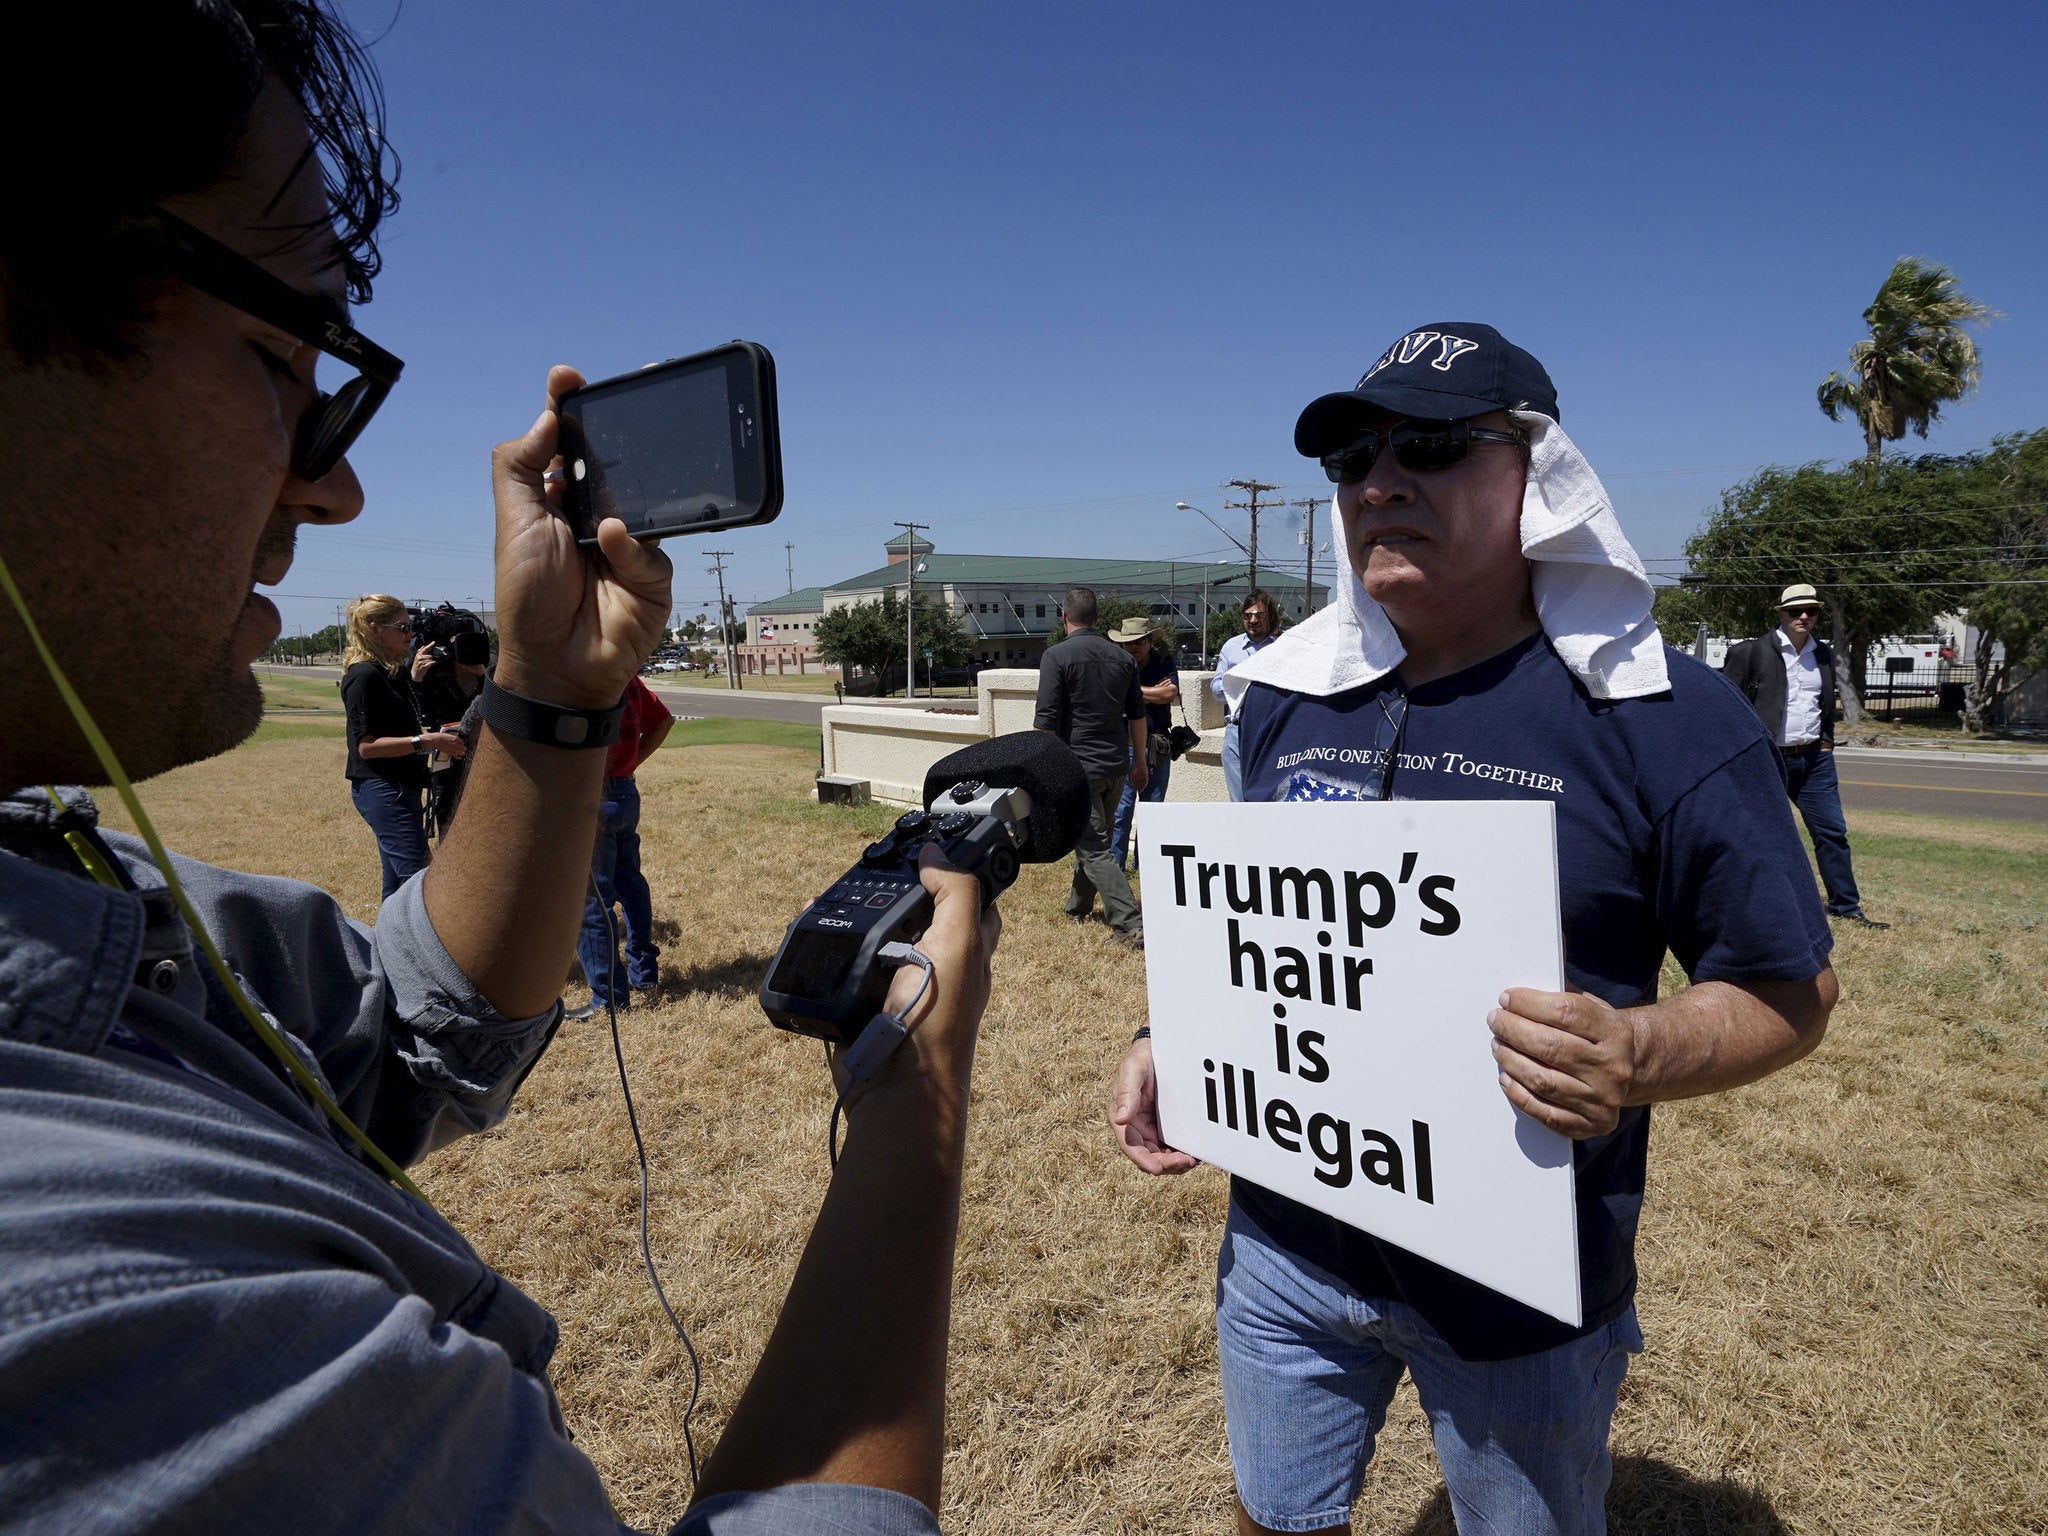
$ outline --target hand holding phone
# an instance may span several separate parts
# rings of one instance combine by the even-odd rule
[[[763,346],[737,340],[731,344],[580,387],[560,399],[562,510],[581,545],[595,544],[598,523],[616,516],[636,540],[678,533],[702,533],[772,521],[781,509],[783,494],[773,359]]]

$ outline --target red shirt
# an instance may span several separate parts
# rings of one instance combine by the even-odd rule
[[[640,737],[672,717],[671,713],[636,675],[630,682],[625,697],[625,706],[618,740],[607,750],[606,777],[625,777],[633,774],[640,760]]]

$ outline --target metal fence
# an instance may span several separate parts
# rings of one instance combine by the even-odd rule
[[[1888,659],[1881,674],[1873,665],[1862,694],[1866,710],[1876,718],[1904,723],[1951,724],[1965,703],[1965,683],[1961,671],[1952,665],[1916,666],[1907,658]]]

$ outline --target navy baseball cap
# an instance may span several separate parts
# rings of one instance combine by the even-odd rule
[[[1391,345],[1351,391],[1323,395],[1306,406],[1295,427],[1295,445],[1301,454],[1314,459],[1348,445],[1363,429],[1363,418],[1371,408],[1418,420],[1457,420],[1505,409],[1526,409],[1559,421],[1555,389],[1547,372],[1534,356],[1509,342],[1490,326],[1466,322],[1443,322],[1412,330]]]

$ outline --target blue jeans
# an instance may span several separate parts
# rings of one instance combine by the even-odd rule
[[[1605,1499],[1612,1472],[1607,1435],[1630,1354],[1643,1348],[1633,1308],[1609,1324],[1558,1348],[1504,1361],[1468,1362],[1459,1358],[1413,1308],[1401,1302],[1363,1298],[1334,1277],[1279,1250],[1233,1203],[1219,1259],[1217,1330],[1230,1454],[1240,1500],[1255,1522],[1278,1532],[1347,1528],[1376,1440],[1404,1369],[1412,1376],[1427,1416],[1459,1531],[1538,1536],[1598,1536],[1606,1530]]]
[[[1149,804],[1165,801],[1173,761],[1170,756],[1149,774],[1146,788],[1141,797],[1126,781],[1115,813],[1112,834],[1112,852],[1119,868],[1129,870],[1129,840],[1134,818],[1134,807],[1141,799]]]
[[[1832,750],[1822,750],[1801,754],[1785,754],[1789,797],[1797,808],[1812,843],[1831,915],[1847,917],[1861,914],[1860,896],[1854,879],[1845,819],[1840,802],[1838,777]]]
[[[639,791],[631,776],[605,780],[592,866],[595,893],[587,897],[576,951],[596,1003],[629,1003],[626,988],[652,989],[658,981],[658,950],[652,940],[651,892],[640,868]],[[621,913],[626,964],[622,970],[614,926],[607,919],[615,906]]]
[[[349,781],[353,805],[376,836],[382,875],[381,898],[388,898],[402,883],[427,865],[429,856],[424,827],[420,790],[378,776]]]
[[[1239,752],[1238,726],[1234,718],[1226,723],[1221,753],[1228,798],[1232,801],[1241,801],[1243,797],[1242,771]]]

